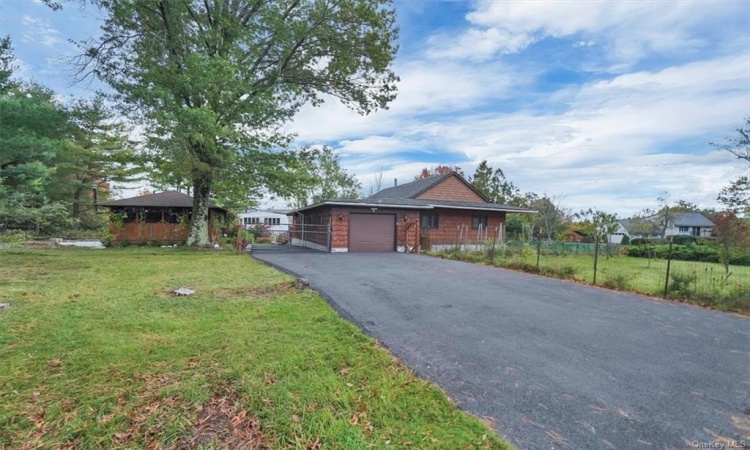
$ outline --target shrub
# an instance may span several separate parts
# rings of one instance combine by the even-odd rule
[[[511,269],[518,270],[531,273],[540,273],[541,271],[536,265],[528,263],[521,261],[507,261],[502,264],[502,266]]]
[[[696,272],[690,273],[675,272],[670,275],[671,279],[668,290],[668,296],[680,297],[688,299],[692,298],[696,294],[695,289],[692,288],[697,278]]]
[[[0,243],[4,243],[15,244],[27,241],[32,239],[33,235],[32,233],[27,231],[21,230],[11,230],[0,233]]]
[[[614,274],[609,274],[605,280],[603,286],[611,289],[628,290],[630,287],[630,283],[633,277],[630,275],[619,273]]]
[[[252,234],[256,239],[256,242],[260,242],[256,238],[263,238],[270,237],[271,234],[269,230],[269,226],[264,224],[255,224],[248,230],[250,234]],[[270,242],[270,238],[269,240],[268,242]]]
[[[115,235],[112,234],[108,232],[104,234],[103,234],[101,238],[101,242],[103,246],[108,247],[108,248],[113,246],[114,244]]]
[[[128,247],[132,245],[132,243],[129,239],[125,238],[120,241],[120,246],[123,247]]]
[[[645,245],[654,245],[663,244],[664,240],[658,239],[635,238],[634,238],[630,240],[630,245],[634,245],[638,246]]]
[[[746,286],[720,296],[718,298],[714,303],[716,307],[723,310],[745,312],[750,311],[750,286]]]
[[[620,243],[620,245],[629,245],[631,244],[630,237],[626,235],[624,235]]]
[[[673,244],[684,245],[693,244],[697,242],[697,237],[690,235],[674,235],[676,236],[671,236],[671,237]]]

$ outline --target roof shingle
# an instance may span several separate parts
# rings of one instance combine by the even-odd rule
[[[122,199],[98,203],[97,206],[111,206],[134,207],[169,207],[192,208],[193,204],[193,197],[176,191],[168,191],[157,193]],[[225,209],[217,206],[211,202],[209,204],[210,208]]]

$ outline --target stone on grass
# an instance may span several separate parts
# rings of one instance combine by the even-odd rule
[[[197,291],[188,288],[182,287],[173,291],[176,296],[188,296],[193,294]]]
[[[0,308],[10,307],[9,306],[11,305],[8,303],[0,303]]]
[[[301,290],[303,290],[310,287],[310,281],[304,278],[297,278],[295,281],[295,285],[296,289]]]

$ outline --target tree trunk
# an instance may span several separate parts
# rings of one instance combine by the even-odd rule
[[[73,219],[79,219],[81,212],[81,197],[83,190],[82,186],[75,190],[73,197],[72,214]]]
[[[210,247],[211,243],[209,233],[209,200],[211,189],[212,180],[210,174],[205,172],[199,172],[193,174],[193,208],[187,245],[195,247]]]

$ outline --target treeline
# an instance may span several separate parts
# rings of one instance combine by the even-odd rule
[[[92,189],[96,188],[102,198],[107,198],[111,182],[131,181],[137,172],[135,152],[123,126],[101,98],[64,102],[54,92],[32,81],[20,80],[13,76],[15,68],[10,39],[6,37],[0,40],[0,151],[0,232],[18,230],[44,234],[64,230],[97,230],[103,225],[103,219],[93,211]]]

